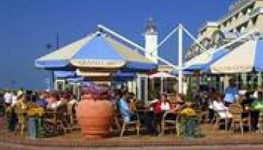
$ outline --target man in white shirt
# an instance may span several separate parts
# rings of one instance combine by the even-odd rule
[[[13,96],[10,90],[6,90],[5,95],[4,93],[4,98],[5,104],[10,105],[11,105],[12,101],[12,98]]]
[[[12,107],[15,106],[16,103],[18,102],[17,95],[14,91],[12,94],[12,105],[11,103]],[[20,95],[20,94],[19,93],[19,95]]]

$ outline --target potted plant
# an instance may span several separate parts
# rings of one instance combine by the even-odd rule
[[[195,111],[191,102],[186,102],[185,105],[185,107],[179,112],[180,116],[180,120],[179,120],[181,128],[181,132],[180,135],[187,138],[195,138],[200,136],[200,130],[199,125],[200,119],[197,115]]]
[[[78,105],[76,114],[79,125],[80,125],[82,134],[88,139],[101,138],[105,137],[109,134],[109,130],[112,123],[114,112],[114,110],[113,103],[109,101],[109,98],[107,94],[107,89],[103,89],[103,87],[93,86],[91,86],[83,90],[83,94],[81,100]]]
[[[29,138],[33,138],[33,139],[42,137],[42,117],[44,114],[44,108],[40,107],[38,104],[34,103],[30,103],[28,106],[27,116],[28,126],[28,136]]]

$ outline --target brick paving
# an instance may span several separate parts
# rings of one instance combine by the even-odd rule
[[[151,136],[147,135],[143,135],[139,137],[132,135],[133,134],[120,138],[115,135],[111,137],[105,139],[91,140],[86,140],[79,132],[75,132],[65,135],[47,138],[39,139],[34,140],[19,136],[13,136],[9,133],[2,129],[3,125],[0,120],[0,149],[17,149],[21,150],[26,149],[26,150],[33,149],[54,149],[58,150],[63,149],[63,150],[72,149],[103,149],[148,149],[189,149],[193,150],[198,149],[229,149],[227,150],[236,149],[242,149],[246,150],[253,149],[263,149],[263,135],[259,133],[253,132],[250,133],[246,132],[243,136],[239,132],[232,134],[228,132],[216,130],[217,131],[212,131],[212,126],[207,124],[202,125],[202,132],[205,136],[201,138],[193,139],[178,138],[172,135],[166,135],[162,137]]]

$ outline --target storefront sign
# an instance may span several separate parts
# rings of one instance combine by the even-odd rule
[[[250,66],[214,66],[214,67],[212,66],[211,68],[212,72],[225,73],[232,73],[237,72],[241,73],[248,72],[252,70],[252,67]]]
[[[101,60],[95,59],[97,60],[87,59],[73,59],[75,60],[71,60],[71,64],[77,67],[92,67],[97,68],[95,67],[104,68],[119,68],[124,66],[125,64],[125,62],[124,61],[108,60]]]

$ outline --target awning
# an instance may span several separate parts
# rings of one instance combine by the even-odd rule
[[[234,49],[229,53],[223,57],[212,64],[210,68],[212,73],[244,73],[253,71],[257,71],[259,72],[263,71],[263,41],[261,40],[250,40]]]
[[[146,58],[135,49],[127,44],[123,41],[105,33],[97,32],[94,34],[88,35],[88,36],[51,53],[39,58],[35,62],[35,66],[39,68],[52,69],[60,69],[62,70],[66,68],[92,68],[90,69],[96,68],[121,69],[124,71],[132,71],[136,70],[140,71],[156,69],[158,65]]]
[[[201,54],[200,55],[193,58],[187,62],[186,62],[184,66],[185,66],[184,70],[200,70],[204,72],[205,72],[209,71],[210,67],[211,64],[227,54],[229,51],[229,50],[225,48],[223,49],[216,49],[212,51],[206,51]]]

